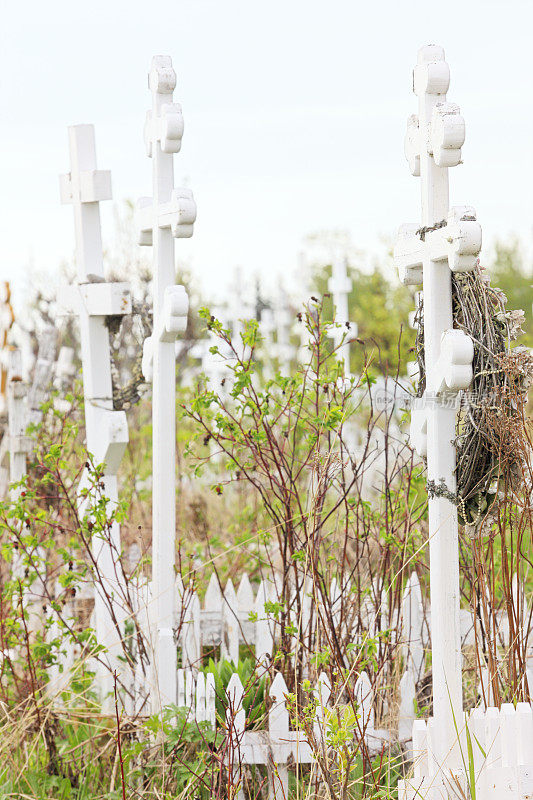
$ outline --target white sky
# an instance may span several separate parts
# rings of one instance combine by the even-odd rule
[[[26,3],[3,0],[0,45],[0,93],[3,118],[0,130],[1,207],[0,277],[21,286],[27,263],[52,271],[73,253],[72,210],[59,204],[57,173],[68,171],[67,124],[94,122],[100,167],[112,170],[114,199],[150,194],[150,161],[145,155],[142,135],[145,111],[150,103],[145,78],[153,53],[170,54],[179,77],[175,100],[183,105],[186,129],[181,153],[175,158],[177,183],[186,179],[197,199],[198,219],[193,240],[176,244],[211,294],[222,293],[234,265],[267,276],[295,273],[303,237],[319,229],[346,228],[360,248],[374,249],[381,235],[392,235],[400,223],[419,220],[418,180],[410,176],[403,154],[404,122],[417,106],[409,84],[418,46],[431,42],[444,45],[453,75],[448,99],[460,105],[468,126],[463,165],[451,171],[452,202],[476,207],[486,243],[515,231],[529,242],[533,216],[533,91],[531,49],[533,3],[519,0],[449,0],[445,3],[357,0],[267,0],[154,0],[150,3],[137,0],[30,0]],[[104,214],[104,235],[108,243],[113,232],[111,211]]]

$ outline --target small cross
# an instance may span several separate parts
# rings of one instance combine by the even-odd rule
[[[338,356],[344,363],[345,377],[350,376],[350,341],[344,341],[348,332],[355,337],[358,332],[357,324],[349,320],[349,309],[348,302],[350,293],[352,289],[352,282],[347,273],[346,258],[338,255],[333,258],[332,275],[328,282],[328,288],[333,297],[334,313],[334,320],[336,324],[332,327],[330,335],[333,340],[335,349],[339,348]]]

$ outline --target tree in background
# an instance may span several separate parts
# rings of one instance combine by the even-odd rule
[[[364,342],[365,348],[351,347],[351,369],[356,374],[360,374],[365,366],[365,360],[370,359],[374,364],[374,371],[389,373],[396,367],[400,354],[400,374],[405,375],[406,362],[413,359],[410,350],[414,345],[414,332],[408,325],[409,312],[414,309],[414,292],[412,288],[401,285],[393,274],[389,279],[383,267],[377,265],[370,273],[358,267],[348,266],[348,273],[352,280],[352,289],[349,296],[350,321],[357,323],[358,330],[357,338]],[[327,319],[334,320],[333,298],[328,294],[328,282],[333,269],[329,264],[313,267],[311,285],[314,291],[324,296],[324,312]],[[402,336],[399,344],[399,333],[402,329]]]
[[[524,264],[524,252],[523,247],[518,238],[514,237],[507,242],[495,242],[493,262],[488,265],[492,285],[500,287],[508,299],[508,309],[522,309],[525,313],[525,320],[523,326],[524,334],[519,343],[533,348],[533,319],[532,315],[533,293],[533,271],[531,267]]]

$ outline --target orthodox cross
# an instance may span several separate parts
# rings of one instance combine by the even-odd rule
[[[436,489],[429,494],[429,525],[434,731],[433,751],[438,765],[460,766],[460,753],[457,744],[457,726],[462,717],[461,643],[459,619],[460,606],[457,509],[454,501],[456,456],[454,443],[458,391],[467,389],[472,379],[473,342],[464,332],[453,328],[451,272],[468,272],[475,268],[481,247],[481,230],[472,208],[449,208],[448,169],[461,163],[461,150],[465,136],[465,126],[458,107],[445,101],[451,75],[441,47],[431,45],[420,49],[412,86],[419,100],[419,115],[409,117],[405,147],[406,155],[412,174],[421,178],[422,223],[402,226],[395,249],[395,262],[404,284],[423,284],[424,338],[426,389],[421,407],[412,409],[412,436],[418,451],[427,456],[428,483]]]
[[[174,188],[173,154],[180,151],[183,132],[183,118],[180,105],[171,102],[177,79],[169,56],[154,56],[147,82],[152,95],[152,108],[147,115],[144,134],[147,154],[152,160],[153,198],[140,198],[139,206],[140,245],[153,246],[153,334],[145,342],[143,354],[143,374],[147,380],[152,380],[153,462],[152,594],[154,607],[155,637],[152,665],[153,693],[152,711],[177,702],[177,644],[174,630],[176,601],[175,591],[176,497],[175,455],[176,445],[176,364],[175,347],[176,337],[185,330],[188,311],[188,297],[183,286],[175,285],[175,266],[174,239],[191,237],[197,212],[191,190]]]

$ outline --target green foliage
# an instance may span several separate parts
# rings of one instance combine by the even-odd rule
[[[246,728],[254,728],[264,723],[266,712],[266,689],[267,681],[266,676],[259,676],[256,671],[255,659],[246,658],[239,661],[237,665],[224,659],[217,662],[210,658],[203,671],[205,675],[212,674],[215,680],[216,712],[220,721],[224,724],[227,708],[226,690],[233,675],[238,674],[244,689],[243,707],[246,715]]]
[[[518,343],[533,347],[533,318],[532,314],[533,296],[533,270],[524,263],[523,249],[518,239],[515,238],[506,243],[502,242],[496,242],[494,257],[488,268],[492,285],[501,288],[508,300],[507,308],[509,311],[522,309],[525,313],[524,334]]]
[[[408,315],[415,305],[411,288],[400,285],[394,273],[389,279],[382,268],[377,266],[370,272],[352,267],[347,270],[352,281],[352,288],[348,300],[350,320],[358,324],[358,339],[365,343],[363,347],[352,346],[350,352],[350,365],[353,372],[357,374],[364,372],[368,362],[373,364],[368,376],[372,380],[372,372],[390,374],[394,374],[399,362],[401,375],[405,374],[405,363],[413,358],[409,351],[414,345],[414,332],[408,327]],[[326,320],[334,319],[333,298],[328,292],[328,280],[331,275],[331,265],[315,268],[312,277],[312,288],[324,298],[324,315]]]

